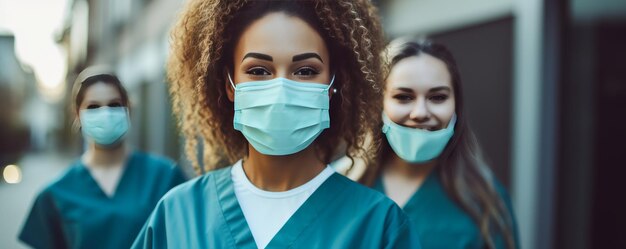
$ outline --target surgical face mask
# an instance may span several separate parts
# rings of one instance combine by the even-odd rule
[[[454,115],[446,128],[439,130],[431,131],[407,127],[399,125],[390,120],[383,112],[383,126],[382,130],[385,135],[390,146],[399,157],[408,162],[413,163],[423,163],[435,159],[441,154],[453,135],[456,122],[456,115]]]
[[[322,131],[330,126],[329,107],[329,96],[328,92],[334,81],[334,76],[329,85],[314,83],[303,83],[283,78],[276,78],[271,80],[246,82],[239,84],[235,87],[229,74],[229,81],[235,90],[234,105],[235,112],[234,117],[234,129],[241,131],[249,143],[259,152],[266,155],[287,155],[296,153],[306,148],[320,135]]]
[[[105,146],[112,145],[120,141],[127,132],[129,128],[129,124],[128,111],[126,107],[100,107],[100,108],[80,110],[80,120],[82,133],[86,138],[95,142],[96,144]]]

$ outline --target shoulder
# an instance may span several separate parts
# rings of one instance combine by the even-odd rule
[[[386,205],[390,205],[394,204],[393,202],[380,192],[372,189],[361,184],[353,181],[346,177],[338,173],[334,173],[331,177],[336,178],[333,180],[344,189],[351,197],[356,199],[360,201],[367,201],[373,203]]]
[[[171,159],[167,157],[154,154],[137,151],[133,151],[130,159],[130,164],[143,172],[147,176],[152,176],[157,178],[164,177],[172,179],[175,183],[170,186],[178,185],[179,183],[184,182],[187,178],[177,163]]]
[[[140,151],[133,151],[131,155],[131,160],[132,160],[146,166],[161,169],[172,169],[176,167],[177,163],[171,159],[167,157]]]
[[[494,177],[492,182],[494,190],[495,190],[501,200],[508,206],[512,205],[511,204],[511,201],[510,196],[508,192],[506,187],[495,177]]]
[[[205,174],[178,185],[170,190],[163,196],[161,204],[177,203],[181,203],[185,201],[201,201],[197,199],[207,198],[208,192],[215,192],[215,184],[216,178],[221,179],[225,177],[225,173],[229,173],[231,167],[227,167],[209,172]]]
[[[34,197],[32,209],[35,210],[44,210],[43,214],[48,214],[58,209],[61,202],[59,201],[75,195],[77,187],[80,187],[81,181],[84,181],[86,170],[80,163],[78,160],[76,160],[53,180],[42,187],[41,188]]]
[[[85,178],[87,172],[85,168],[81,164],[79,160],[76,160],[67,168],[53,180],[49,183],[43,187],[38,196],[49,196],[55,193],[67,191],[73,191],[76,184]]]
[[[509,194],[506,187],[497,179],[494,176],[493,182],[493,186],[499,197],[502,201],[505,206],[507,213],[508,211],[510,225],[512,230],[511,230],[516,246],[519,247],[519,236],[518,229],[517,220],[512,202]],[[505,242],[500,242],[503,243]]]
[[[333,188],[337,196],[342,199],[342,203],[346,203],[361,211],[370,212],[376,211],[376,213],[382,213],[386,215],[403,216],[402,211],[398,205],[382,193],[380,192],[353,181],[338,173],[334,173],[331,177],[335,185]]]
[[[335,191],[341,201],[334,202],[342,206],[334,208],[334,214],[338,217],[353,217],[353,219],[363,219],[364,226],[371,226],[378,227],[382,237],[382,243],[388,247],[399,248],[419,248],[419,241],[408,217],[397,204],[380,192],[350,180],[344,176],[339,174],[335,174],[333,179],[336,183],[335,187],[339,187]]]

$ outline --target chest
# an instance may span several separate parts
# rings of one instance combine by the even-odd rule
[[[56,198],[56,205],[60,214],[59,221],[66,242],[73,248],[95,248],[103,246],[113,248],[119,245],[129,245],[141,228],[150,213],[154,203],[149,203],[146,199],[138,198],[130,201],[106,198],[102,195],[91,196],[67,194]]]
[[[484,244],[478,227],[474,221],[463,209],[450,199],[449,200],[442,191],[441,195],[434,196],[424,195],[417,196],[403,208],[412,221],[424,248],[482,248]]]
[[[94,181],[109,198],[113,196],[121,178],[123,172],[123,168],[121,165],[120,167],[104,168],[93,168],[89,170],[90,173]]]

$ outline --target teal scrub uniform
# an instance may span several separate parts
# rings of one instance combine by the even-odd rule
[[[272,239],[266,248],[420,248],[417,233],[413,231],[409,220],[400,208],[382,194],[360,185],[338,174],[334,173],[307,199]],[[175,188],[162,198],[131,248],[256,248],[256,244],[237,200],[231,178],[231,166],[210,172]]]
[[[423,248],[447,248],[451,249],[462,248],[474,248],[478,249],[486,248],[478,227],[474,221],[454,200],[449,197],[442,184],[437,171],[433,171],[426,179],[417,191],[410,198],[403,208],[405,212],[411,219],[420,239]],[[508,211],[513,219],[513,232],[515,239],[516,247],[519,248],[515,220],[510,199],[504,188],[500,184],[496,182],[496,189],[506,206]],[[497,249],[506,249],[505,242],[501,233],[494,236],[494,242]],[[384,186],[381,177],[376,182],[373,188],[385,194]]]
[[[171,188],[185,181],[185,177],[174,162],[160,157],[139,152],[133,152],[129,157],[114,195],[110,197],[103,192],[86,167],[79,161],[75,162],[61,177],[49,185],[37,196],[30,213],[19,236],[20,240],[34,248],[87,248],[91,249],[106,248],[114,249],[129,248],[159,199]]]

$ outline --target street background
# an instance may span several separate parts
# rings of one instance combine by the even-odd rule
[[[512,198],[519,226],[521,244],[523,249],[566,248],[626,248],[626,205],[623,157],[626,153],[626,0],[372,0],[379,8],[388,39],[404,36],[428,38],[447,45],[455,55],[461,72],[470,122],[496,175],[507,188]],[[0,165],[0,249],[25,248],[16,238],[37,192],[58,176],[83,150],[82,137],[72,132],[69,108],[70,89],[78,73],[90,65],[111,64],[128,90],[132,104],[132,126],[129,140],[137,149],[172,157],[191,175],[191,171],[181,152],[181,138],[176,130],[167,93],[164,64],[168,55],[169,30],[185,0],[0,0]]]

